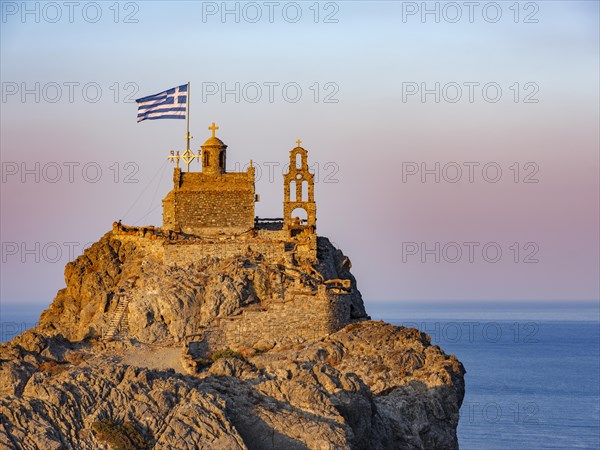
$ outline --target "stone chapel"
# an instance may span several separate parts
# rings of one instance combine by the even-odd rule
[[[251,232],[261,232],[262,237],[286,242],[288,248],[293,247],[299,254],[311,259],[316,259],[317,240],[316,235],[316,205],[314,197],[314,174],[309,171],[307,150],[300,146],[301,140],[297,140],[297,146],[290,151],[289,169],[283,176],[284,187],[283,194],[283,217],[279,219],[261,219],[255,216],[255,203],[259,198],[255,191],[255,169],[252,165],[252,160],[246,172],[228,172],[226,167],[227,155],[227,146],[215,133],[219,128],[213,123],[208,129],[213,132],[195,155],[187,149],[183,156],[174,155],[169,158],[178,162],[173,174],[173,188],[163,200],[163,229],[194,236],[229,235],[233,236]],[[189,171],[189,162],[194,159],[201,161],[201,172]],[[187,161],[187,170],[183,171],[179,166],[179,159]]]

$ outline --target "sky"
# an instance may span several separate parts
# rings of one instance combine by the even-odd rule
[[[64,265],[109,230],[116,219],[132,225],[161,224],[161,200],[172,187],[172,167],[166,158],[171,150],[184,150],[185,120],[166,120],[137,123],[134,99],[191,82],[190,126],[194,151],[211,135],[207,128],[213,121],[220,127],[216,134],[228,145],[228,171],[239,171],[252,159],[257,171],[257,216],[281,217],[284,167],[297,138],[302,140],[316,175],[317,229],[350,257],[362,296],[368,301],[525,301],[588,300],[599,299],[599,47],[598,1],[480,2],[474,6],[460,2],[77,2],[1,2],[0,39],[2,99],[0,105],[2,264],[0,302],[49,302],[64,285]]]

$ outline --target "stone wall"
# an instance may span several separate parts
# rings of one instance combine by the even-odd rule
[[[129,244],[135,246],[136,251],[140,252],[146,258],[150,258],[158,260],[164,260],[165,253],[164,252],[164,240],[160,239],[156,239],[144,238],[141,231],[138,231],[139,235],[135,234],[129,235],[113,231],[112,237],[120,241],[124,244]]]
[[[135,244],[137,248],[146,252],[151,257],[162,260],[164,264],[185,266],[209,258],[229,259],[247,255],[260,254],[265,260],[275,264],[283,264],[290,263],[293,257],[297,262],[310,261],[309,256],[316,252],[316,235],[312,234],[301,235],[291,238],[287,237],[285,232],[281,231],[253,230],[252,234],[246,233],[237,236],[233,235],[219,237],[214,235],[198,236],[191,238],[169,239],[162,229],[156,229],[152,227],[150,231],[143,231],[147,228],[129,227],[125,226],[121,229],[115,228],[112,234],[117,239]]]
[[[285,246],[283,242],[258,241],[242,240],[225,240],[221,241],[205,239],[197,243],[181,242],[170,242],[164,245],[164,263],[168,265],[187,265],[208,258],[228,259],[252,253],[261,253],[265,259],[274,263],[278,263],[285,260]]]
[[[350,313],[350,303],[347,296],[335,294],[327,290],[325,286],[321,286],[317,292],[309,293],[297,293],[288,300],[269,304],[267,308],[261,309],[245,309],[240,315],[226,318],[220,318],[215,325],[207,329],[199,336],[197,342],[190,342],[190,353],[195,354],[207,354],[214,351],[226,348],[236,349],[253,347],[265,343],[299,343],[307,340],[318,339],[339,330],[351,322]]]
[[[230,233],[241,232],[253,228],[255,215],[254,205],[255,199],[254,176],[255,169],[251,167],[246,172],[234,173],[219,173],[183,172],[177,167],[174,172],[174,189],[163,199],[163,228],[174,230],[180,229],[186,233],[194,233],[226,231]]]
[[[168,265],[185,265],[200,261],[206,258],[214,258],[225,259],[252,254],[261,254],[264,259],[274,264],[290,263],[292,257],[299,261],[314,261],[316,257],[317,236],[313,234],[300,235],[292,238],[286,237],[286,233],[282,231],[255,231],[251,234],[247,233],[241,236],[206,236],[188,240],[173,241],[165,240],[164,257],[164,263]]]

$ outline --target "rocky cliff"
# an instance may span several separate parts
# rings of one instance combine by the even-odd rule
[[[264,239],[246,239],[248,247],[242,254],[221,256],[217,251],[201,258],[187,258],[177,263],[165,263],[164,248],[183,254],[190,246],[194,251],[208,247],[209,243],[190,241],[174,242],[162,239],[155,240],[137,236],[123,236],[107,233],[102,239],[85,250],[84,254],[65,267],[66,288],[59,291],[49,309],[42,314],[39,323],[40,330],[49,335],[59,334],[74,341],[101,336],[118,304],[117,297],[120,293],[128,296],[128,336],[147,343],[167,344],[181,341],[187,335],[196,333],[199,327],[213,325],[216,318],[226,318],[238,315],[244,310],[267,309],[272,305],[288,302],[302,290],[318,294],[317,286],[332,280],[347,280],[349,286],[343,293],[345,303],[349,308],[348,322],[368,318],[354,278],[351,273],[349,260],[325,238],[318,237],[319,262],[315,264],[301,264],[294,261],[273,261],[251,248],[253,244],[265,245]],[[331,303],[337,301],[331,288],[321,300]],[[306,302],[295,306],[295,316],[299,310]],[[288,313],[288,320],[292,320],[294,315]],[[310,311],[315,306],[306,306]]]
[[[0,346],[0,447],[12,449],[136,449],[342,449],[457,449],[456,428],[464,391],[463,364],[430,343],[428,336],[416,330],[368,320],[348,259],[324,238],[319,238],[319,263],[308,266],[289,261],[275,264],[249,248],[246,254],[228,258],[209,257],[183,265],[163,263],[160,252],[161,242],[135,237],[124,239],[108,234],[65,268],[66,286],[42,315],[39,326]],[[227,347],[201,355],[190,355],[187,339],[201,328],[247,315],[256,318],[270,309],[285,311],[290,296],[301,292],[318,302],[346,304],[349,324],[316,338],[263,339],[252,346]],[[100,339],[121,298],[128,297],[128,332],[117,341],[107,342]]]

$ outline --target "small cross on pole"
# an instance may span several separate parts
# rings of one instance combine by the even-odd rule
[[[298,147],[300,147],[300,146],[302,142],[299,138],[296,142]]]
[[[171,161],[176,163],[176,167],[179,168],[180,160],[183,160],[186,165],[186,171],[189,172],[189,168],[190,164],[195,158],[199,158],[200,155],[195,155],[188,147],[182,155],[179,151],[171,151],[168,157]]]

